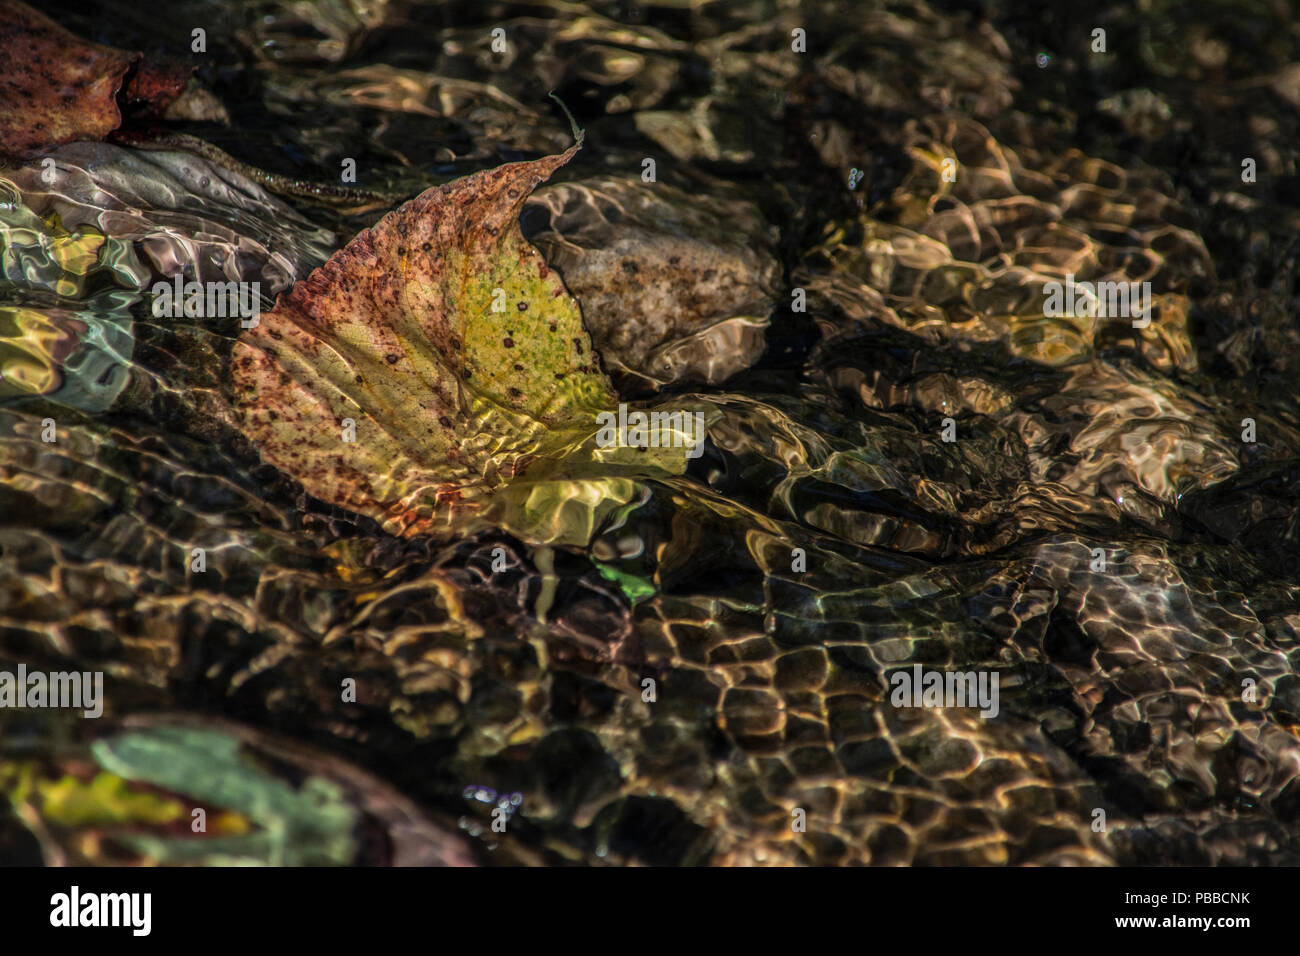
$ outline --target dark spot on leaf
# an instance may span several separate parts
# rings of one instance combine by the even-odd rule
[[[522,312],[527,311],[528,307],[527,302],[522,302],[522,301],[517,304],[517,309]]]
[[[502,343],[505,348],[513,348],[515,343],[512,338],[506,337],[508,338],[503,339],[503,343]]]
[[[395,353],[389,353],[385,355],[385,359],[390,365],[398,363],[400,356]]]

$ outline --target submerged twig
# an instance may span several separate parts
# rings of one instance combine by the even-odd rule
[[[244,163],[203,139],[187,134],[166,132],[149,134],[119,133],[116,138],[140,149],[184,149],[260,184],[275,193],[300,197],[343,208],[348,211],[359,212],[390,206],[406,198],[408,194],[372,191],[282,176]]]

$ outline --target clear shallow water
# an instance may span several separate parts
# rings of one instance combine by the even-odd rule
[[[161,276],[256,280],[269,301],[381,215],[277,194],[190,150],[82,143],[59,148],[53,187],[34,163],[6,168],[0,320],[5,378],[0,417],[0,660],[106,671],[109,721],[2,711],[9,794],[21,759],[55,780],[65,768],[134,771],[83,748],[122,718],[174,710],[294,741],[275,775],[334,780],[325,815],[294,831],[302,845],[347,832],[328,862],[458,853],[509,862],[784,863],[1294,863],[1300,765],[1294,512],[1294,111],[1284,70],[1296,53],[1286,14],[1263,4],[1248,18],[1218,6],[1107,23],[1112,54],[1086,53],[1093,24],[992,3],[980,20],[919,6],[718,4],[698,9],[447,5],[322,7],[313,24],[275,4],[179,4],[175,38],[131,8],[73,5],[62,22],[86,37],[128,48],[177,53],[191,21],[209,32],[202,78],[230,112],[231,126],[184,126],[247,164],[291,179],[335,183],[342,158],[357,159],[358,188],[404,196],[481,168],[566,148],[570,127],[545,94],[554,87],[587,131],[583,152],[534,197],[523,226],[571,286],[625,398],[659,391],[710,410],[709,444],[683,477],[646,483],[588,546],[543,553],[499,531],[448,541],[394,538],[369,519],[306,497],[290,477],[260,462],[231,409],[228,365],[238,322],[153,318],[145,291]],[[1152,325],[1044,316],[1043,290],[1066,275],[1152,282]],[[911,666],[999,674],[1000,712],[892,706],[889,676]],[[56,822],[43,847],[100,859],[72,835],[113,830],[21,792]],[[502,836],[469,785],[524,797]],[[7,844],[31,856],[36,839],[10,818]],[[163,788],[212,801],[200,779]],[[1241,182],[1241,156],[1258,158],[1258,182]],[[654,188],[657,206],[638,213],[630,196]],[[501,24],[512,46],[493,55],[490,30]],[[789,50],[794,28],[808,30],[808,53]],[[60,441],[39,437],[52,415]]]

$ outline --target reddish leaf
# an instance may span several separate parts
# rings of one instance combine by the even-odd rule
[[[121,96],[122,107],[131,115],[144,118],[162,118],[168,107],[181,96],[194,71],[193,67],[172,63],[154,63],[145,61],[128,77]]]
[[[45,16],[15,0],[0,0],[0,49],[5,53],[0,75],[0,152],[23,155],[72,141],[102,139],[120,125],[121,117],[116,97],[128,70],[139,55],[84,41]]]

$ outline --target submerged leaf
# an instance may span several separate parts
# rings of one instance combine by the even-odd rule
[[[0,70],[0,99],[6,106],[0,113],[0,152],[23,154],[78,139],[101,139],[120,125],[121,117],[116,97],[125,76],[137,55],[81,40],[44,15],[15,0],[0,0],[0,48],[5,51],[5,64]]]
[[[684,448],[596,448],[597,415],[617,403],[574,302],[556,274],[520,233],[517,216],[533,188],[574,155],[580,144],[561,154],[483,171],[423,193],[358,236],[292,290],[236,344],[233,359],[234,391],[245,431],[271,463],[296,477],[317,498],[370,515],[399,535],[465,529],[467,521],[482,517],[539,542],[585,544],[603,515],[635,494],[632,477],[680,473],[686,464]]]
[[[141,63],[141,54],[85,41],[43,14],[16,0],[0,0],[0,48],[6,56],[0,68],[0,101],[6,105],[0,112],[0,153],[22,156],[74,141],[103,139],[123,124],[122,105],[138,117],[161,117],[185,93],[192,69],[179,63]],[[195,88],[193,95],[200,99],[207,94]]]
[[[354,853],[353,829],[357,814],[336,782],[311,775],[296,790],[254,764],[241,753],[239,739],[220,730],[165,726],[130,732],[94,742],[92,749],[98,763],[117,776],[183,793],[210,806],[236,810],[258,825],[257,831],[242,835],[174,839],[145,834],[117,834],[118,841],[164,863],[212,861],[281,865],[344,865]]]
[[[597,561],[593,562],[601,575],[618,586],[630,603],[634,605],[638,602],[657,593],[653,580],[625,572],[618,568]]]
[[[178,800],[149,792],[134,790],[123,777],[101,771],[86,783],[67,773],[56,781],[40,781],[37,785],[39,795],[43,799],[42,818],[66,826],[90,825],[151,824],[166,824],[186,816],[186,810]]]

